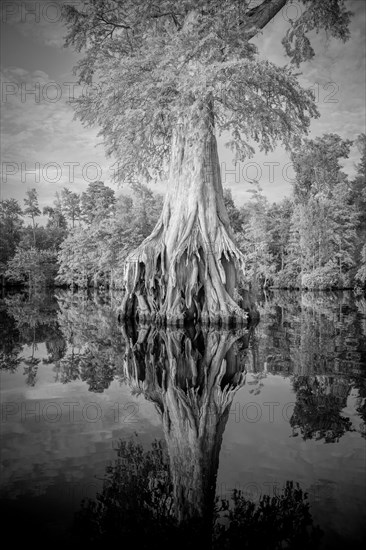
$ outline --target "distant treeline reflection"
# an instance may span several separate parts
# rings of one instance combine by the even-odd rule
[[[344,433],[353,429],[350,420],[342,413],[352,390],[357,400],[357,411],[363,422],[359,430],[365,435],[364,424],[366,419],[366,300],[362,297],[355,297],[350,293],[314,293],[278,292],[263,296],[259,303],[261,320],[257,326],[252,328],[245,356],[245,371],[257,376],[261,382],[269,374],[291,377],[296,397],[296,403],[290,422],[295,435],[301,435],[304,439],[317,438],[330,442],[338,440]],[[129,383],[128,356],[138,357],[140,343],[145,339],[142,328],[139,333],[127,334],[117,322],[116,307],[120,302],[120,296],[95,293],[91,296],[61,291],[55,298],[41,294],[30,297],[20,294],[10,295],[1,301],[1,343],[0,356],[1,368],[13,372],[23,367],[28,385],[37,385],[37,373],[41,362],[54,370],[55,380],[65,384],[78,379],[85,381],[92,392],[104,392],[115,378]],[[46,353],[42,360],[35,356],[37,344],[45,344]],[[192,347],[194,362],[205,351],[196,344]],[[188,334],[179,340],[189,347],[196,337]],[[135,384],[133,392],[143,391]],[[260,392],[260,384],[256,384],[255,392]],[[162,335],[154,335],[156,343]]]

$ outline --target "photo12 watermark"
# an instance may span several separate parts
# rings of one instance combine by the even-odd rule
[[[117,402],[112,403],[107,407],[103,407],[98,403],[94,401],[87,402],[73,401],[46,401],[35,400],[33,401],[22,401],[6,402],[1,404],[1,423],[14,422],[26,423],[27,422],[33,422],[41,424],[49,424],[64,423],[68,424],[83,423],[95,423],[107,419],[111,422],[117,424],[122,424],[137,423],[139,420],[139,405],[134,402],[121,403]]]
[[[82,0],[62,0],[58,1],[38,0],[6,0],[1,3],[1,23],[18,23],[23,24],[27,23],[36,24],[57,24],[63,21],[64,11],[64,6],[69,5],[75,8],[82,9],[85,4]]]

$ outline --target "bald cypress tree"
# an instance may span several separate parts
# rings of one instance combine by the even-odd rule
[[[76,114],[85,125],[98,125],[108,153],[118,161],[117,175],[121,181],[160,179],[168,184],[163,211],[151,235],[127,258],[124,277],[127,291],[122,306],[122,316],[136,316],[145,320],[160,320],[175,325],[192,318],[211,323],[242,322],[246,315],[239,305],[236,287],[246,260],[235,244],[224,203],[217,147],[217,136],[223,133],[237,160],[243,160],[253,153],[253,143],[268,153],[279,143],[288,149],[299,144],[302,134],[307,131],[311,118],[318,115],[312,92],[301,87],[294,72],[301,62],[312,58],[314,54],[307,33],[324,29],[330,36],[347,40],[350,15],[342,0],[304,0],[304,11],[298,19],[291,23],[283,42],[290,64],[282,68],[258,57],[257,47],[251,42],[286,4],[289,0],[159,0],[89,0],[65,8],[65,17],[68,28],[66,43],[83,54],[76,68],[80,83],[93,85],[76,102]]]

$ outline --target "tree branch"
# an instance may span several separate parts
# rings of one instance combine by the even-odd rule
[[[238,23],[244,27],[244,31],[248,40],[252,38],[271,21],[280,10],[284,7],[288,0],[264,0],[261,4],[246,12],[245,18]]]
[[[103,16],[104,15],[99,13],[97,16],[100,20],[107,24],[107,25],[112,26],[115,28],[119,28],[128,29],[132,28],[129,25],[116,23],[116,22],[107,19]]]

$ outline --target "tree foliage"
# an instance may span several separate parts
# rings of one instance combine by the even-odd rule
[[[53,281],[57,273],[56,258],[56,253],[49,250],[39,250],[35,248],[31,248],[26,250],[19,247],[16,252],[13,258],[8,262],[5,276],[10,280],[18,282],[24,282],[31,292],[40,287],[45,286]]]
[[[215,116],[214,124],[218,132],[230,136],[227,143],[239,160],[253,153],[252,141],[258,143],[261,150],[270,151],[278,141],[288,148],[299,142],[299,136],[309,128],[310,117],[319,116],[311,93],[299,85],[294,67],[314,56],[307,34],[312,31],[326,30],[327,34],[345,41],[349,35],[348,27],[350,14],[345,8],[343,0],[323,0],[321,10],[315,0],[306,0],[304,12],[297,21],[291,23],[283,42],[291,64],[284,67],[259,59],[256,47],[250,42],[286,4],[286,0],[266,0],[253,6],[251,1],[185,0],[164,0],[156,4],[146,0],[137,3],[132,0],[85,0],[76,6],[65,5],[64,15],[68,30],[65,44],[84,54],[76,68],[80,83],[91,84],[89,93],[75,100],[76,114],[85,125],[98,125],[108,153],[118,159],[117,174],[121,180],[131,181],[138,177],[161,177],[165,174],[170,154],[173,130],[185,119],[197,120],[198,128],[203,105],[211,103]]]
[[[341,163],[349,154],[351,142],[331,133],[311,140],[307,140],[301,149],[292,151],[296,177],[292,195],[278,203],[269,204],[259,184],[253,183],[250,189],[250,199],[240,208],[235,204],[230,189],[224,190],[224,200],[236,241],[246,258],[246,283],[255,286],[274,286],[282,288],[298,288],[321,289],[355,287],[365,288],[366,278],[365,163],[365,141],[362,135],[354,141],[360,145],[361,160],[356,168],[356,176],[352,179],[341,170]],[[115,197],[113,190],[101,182],[96,182],[88,187],[80,201],[80,195],[64,189],[51,205],[43,208],[48,217],[46,225],[24,226],[25,213],[14,198],[0,202],[0,222],[1,266],[4,281],[42,281],[50,284],[58,262],[57,284],[85,287],[90,285],[123,288],[122,267],[127,255],[151,233],[162,209],[162,197],[141,184],[132,184],[130,193]],[[44,253],[48,254],[46,273],[41,273],[44,260]],[[34,200],[33,192],[33,214],[38,216]],[[33,268],[34,276],[28,277]]]
[[[89,184],[87,190],[81,194],[80,205],[82,218],[85,223],[90,224],[95,221],[100,221],[105,218],[108,218],[113,213],[113,209],[115,202],[115,198],[114,191],[109,187],[104,185],[103,181],[94,181]]]
[[[80,203],[80,195],[71,191],[65,187],[61,193],[61,199],[62,203],[61,209],[63,214],[67,220],[70,220],[73,229],[75,225],[75,221],[80,219],[81,212]]]
[[[36,242],[35,227],[36,227],[35,218],[41,215],[41,210],[39,209],[37,189],[33,188],[26,191],[26,197],[24,200],[24,206],[25,204],[24,213],[25,215],[30,217],[32,221],[33,238],[34,242],[34,246],[36,246]]]
[[[147,187],[140,185],[132,185],[132,195],[121,195],[116,202],[110,188],[103,189],[103,199],[93,197],[94,187],[82,203],[81,213],[89,222],[86,226],[75,228],[62,243],[59,254],[59,271],[57,279],[59,283],[81,287],[105,285],[121,288],[122,284],[121,275],[124,260],[128,253],[141,243],[152,230],[159,216],[162,205],[161,197],[151,192]],[[102,200],[102,206],[92,208],[93,201]]]
[[[16,199],[8,199],[0,202],[0,273],[3,279],[7,263],[15,253],[16,248],[19,243],[21,234],[21,229],[23,224],[21,207]]]

